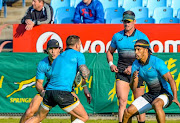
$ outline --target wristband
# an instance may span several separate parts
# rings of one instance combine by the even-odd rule
[[[113,64],[114,65],[112,61],[110,61],[109,64],[110,68]]]

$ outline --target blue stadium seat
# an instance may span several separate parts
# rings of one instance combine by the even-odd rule
[[[164,23],[168,24],[175,23],[179,23],[179,19],[177,18],[172,18],[168,17],[170,18],[162,18],[159,23]]]
[[[122,8],[107,8],[105,12],[105,16],[106,22],[108,25],[114,17],[115,18],[123,17],[123,15],[124,9]]]
[[[73,19],[73,17],[68,17],[66,18],[65,18],[61,20],[61,24],[74,24]]]
[[[136,24],[150,24],[155,22],[156,21],[152,18],[140,18],[136,20]]]
[[[143,7],[146,7],[147,5],[148,0],[143,0]]]
[[[124,0],[118,0],[118,7],[122,7],[124,2]]]
[[[71,0],[74,1],[74,6],[76,9],[76,6],[83,0]]]
[[[179,18],[180,20],[180,9],[178,9],[177,14],[177,18]]]
[[[75,8],[73,7],[60,7],[62,8],[58,8],[56,12],[55,18],[54,19],[54,23],[57,24],[61,24],[63,19],[68,18],[73,18],[75,10]]]
[[[167,7],[171,7],[172,1],[173,0],[167,0]]]
[[[56,15],[56,10],[61,7],[70,7],[70,0],[51,0],[50,6],[51,5],[53,9],[53,14]]]
[[[122,20],[122,16],[121,18],[115,18],[111,20],[111,24],[123,24]]]
[[[135,13],[135,17],[136,19],[141,18],[147,18],[148,16],[148,8],[144,7],[136,7],[129,10],[133,11]]]
[[[138,7],[142,7],[143,3],[142,0],[124,0],[123,7],[125,10],[126,11],[132,9],[130,8]]]
[[[153,18],[155,19],[155,23],[159,23],[159,22],[162,18],[173,17],[173,9],[168,7],[157,7],[159,8],[155,8],[154,11]]]
[[[171,8],[173,8],[173,16],[176,17],[177,16],[177,12],[180,7],[180,0],[172,0]]]
[[[118,0],[98,0],[102,3],[104,10],[104,11],[108,8],[117,8],[118,6]]]
[[[0,11],[2,8],[3,0],[0,0]]]
[[[154,12],[154,9],[158,7],[166,7],[167,3],[167,1],[165,0],[148,0],[147,7],[149,10],[149,17],[152,17]]]

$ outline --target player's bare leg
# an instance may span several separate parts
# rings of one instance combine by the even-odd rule
[[[162,99],[158,98],[157,98],[152,102],[152,106],[156,113],[156,116],[158,123],[165,123],[165,114],[163,110],[164,102]]]
[[[116,91],[119,102],[119,108],[118,112],[119,122],[122,122],[124,111],[126,108],[127,102],[129,91],[130,90],[129,83],[125,82],[126,81],[117,80],[116,85]]]
[[[76,117],[73,115],[71,115],[71,122],[72,122],[78,117]],[[73,92],[70,93],[79,100],[78,96]]]
[[[126,109],[125,108],[123,119],[123,123],[128,123],[129,119],[133,117],[132,116],[135,114],[138,114],[138,111],[136,107],[132,104]]]
[[[29,118],[33,117],[33,116],[38,110],[41,103],[43,99],[38,93],[33,99],[30,104],[29,107],[23,115],[20,120],[20,123],[25,123],[25,120],[26,122]]]
[[[49,111],[49,110],[44,109],[41,105],[40,108],[37,114],[37,116],[35,116],[27,120],[25,123],[38,123],[42,121],[44,119],[45,119]]]
[[[135,100],[137,97],[138,99],[138,97],[143,95],[144,93],[144,89],[146,88],[142,87],[144,88],[135,88],[137,89],[133,92]],[[143,114],[137,115],[137,118],[138,122],[145,122],[145,116],[146,114],[144,112]]]
[[[88,120],[88,116],[84,108],[80,102],[78,105],[79,106],[77,106],[71,111],[68,113],[74,116],[80,120],[84,122],[86,122]],[[76,120],[77,120],[77,119],[76,118]],[[75,121],[74,120],[74,122],[75,122]]]

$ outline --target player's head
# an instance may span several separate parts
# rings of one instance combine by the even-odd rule
[[[53,60],[59,55],[61,50],[59,44],[59,43],[56,39],[52,39],[48,41],[47,46],[47,50],[46,51],[49,56],[50,59]]]
[[[71,48],[75,50],[80,51],[81,43],[80,37],[75,35],[72,35],[68,36],[68,37],[66,41],[66,44],[67,48]]]
[[[129,31],[133,29],[134,27],[135,22],[136,24],[135,16],[134,12],[130,11],[126,11],[123,13],[123,17],[122,22],[123,22],[125,31]]]
[[[143,39],[138,39],[140,40],[137,40],[134,46],[136,58],[138,60],[142,59],[146,56],[150,54],[151,54],[150,45],[151,44],[147,43],[149,42]]]
[[[32,0],[32,3],[33,9],[38,10],[42,9],[44,2],[44,0]]]

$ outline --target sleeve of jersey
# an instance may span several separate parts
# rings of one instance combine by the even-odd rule
[[[79,53],[77,58],[78,66],[79,67],[81,65],[85,65],[85,58],[83,54],[81,53]]]
[[[132,77],[134,72],[138,70],[138,68],[136,64],[136,61],[134,61],[132,65],[131,72],[131,77]]]
[[[159,59],[157,59],[156,63],[156,67],[158,71],[161,75],[162,76],[168,72],[169,72],[169,70],[163,60]]]
[[[77,7],[76,7],[73,19],[74,24],[75,23],[82,23],[81,19],[80,8],[78,4]]]
[[[116,49],[117,48],[116,39],[116,34],[115,34],[112,39],[110,46]]]
[[[43,62],[40,62],[37,67],[36,79],[44,80],[45,76],[44,67]]]
[[[96,19],[94,23],[104,23],[104,11],[103,7],[101,3],[98,3],[96,7],[95,6],[96,10]]]

